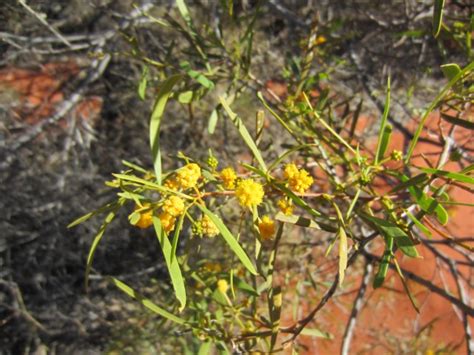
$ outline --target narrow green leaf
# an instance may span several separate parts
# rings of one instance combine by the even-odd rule
[[[229,230],[222,221],[219,217],[205,207],[197,203],[197,206],[203,213],[207,215],[216,226],[220,232],[220,234],[238,258],[247,269],[251,273],[255,275],[259,275],[258,274],[255,267],[246,253]]]
[[[461,69],[458,64],[454,63],[448,63],[450,64],[445,64],[440,66],[441,69],[443,73],[448,80],[452,80],[457,75],[461,72]]]
[[[344,279],[345,271],[347,267],[348,257],[348,247],[347,236],[345,231],[342,225],[339,229],[339,265],[338,269],[339,275],[339,285],[342,285]]]
[[[310,219],[297,215],[289,215],[291,216],[286,215],[279,211],[275,217],[275,219],[282,222],[291,224],[306,228],[311,228],[320,230],[321,228],[316,222]]]
[[[187,321],[174,315],[165,310],[158,306],[150,300],[144,297],[140,294],[135,291],[127,285],[116,278],[110,277],[109,280],[117,287],[126,294],[132,298],[136,300],[144,306],[153,312],[171,321],[181,325],[185,325]]]
[[[415,176],[416,177],[409,178],[405,176],[401,177],[402,181],[403,182],[399,184],[392,189],[389,194],[392,194],[399,191],[412,186],[420,186],[425,184],[429,179],[428,175],[424,173],[420,174]]]
[[[172,263],[175,257],[176,257],[176,253],[179,237],[182,227],[185,215],[185,213],[183,213],[178,220],[178,222],[175,228],[172,243],[171,257],[171,261]]]
[[[417,227],[427,236],[431,238],[432,236],[432,234],[430,230],[409,211],[407,210],[405,210],[406,215],[410,218]]]
[[[300,334],[303,335],[318,338],[329,339],[327,340],[333,339],[333,335],[331,333],[319,330],[320,329],[310,328],[304,328],[301,332]]]
[[[384,109],[380,126],[377,148],[375,159],[375,164],[378,164],[383,157],[384,152],[388,146],[388,142],[391,133],[391,129],[386,130],[388,117],[390,108],[390,94],[391,90],[390,83],[390,77],[388,77],[387,82],[386,97]]]
[[[421,170],[427,173],[448,178],[454,180],[465,183],[470,184],[474,184],[474,178],[460,173],[453,172],[447,171],[431,168],[421,168]]]
[[[380,149],[380,154],[379,159],[381,159],[382,160],[387,149],[389,144],[392,131],[393,128],[391,124],[387,124],[384,129]]]
[[[269,106],[263,97],[262,93],[261,92],[257,92],[257,96],[264,106],[277,121],[292,135],[294,135],[294,133],[293,131],[283,119]]]
[[[467,129],[474,130],[474,122],[463,119],[453,116],[449,115],[445,113],[441,113],[441,118],[450,123],[454,125],[457,125]]]
[[[252,296],[257,296],[257,298],[260,294],[250,285],[242,279],[238,277],[234,276],[233,277],[233,282],[235,287]]]
[[[260,152],[251,136],[245,126],[242,120],[232,111],[225,98],[221,96],[219,99],[224,109],[227,113],[229,117],[234,124],[237,128],[241,136],[253,154],[263,171],[267,171],[266,165]]]
[[[439,35],[442,25],[443,10],[444,8],[445,0],[435,0],[434,2],[433,15],[433,35],[435,38]]]
[[[183,104],[189,104],[191,101],[192,103],[193,95],[194,95],[193,91],[184,91],[186,92],[181,92],[178,96],[178,101]]]
[[[410,186],[408,190],[422,210],[429,214],[435,213],[438,220],[442,225],[446,225],[448,221],[449,217],[447,212],[443,206],[436,200],[433,197],[429,196],[416,186]]]
[[[141,100],[145,100],[146,95],[146,91],[148,80],[148,74],[149,70],[148,66],[144,66],[143,69],[140,81],[139,82],[138,91],[138,95]]]
[[[188,25],[192,25],[192,20],[187,6],[184,0],[176,0],[176,3],[179,11],[182,17]]]
[[[462,70],[453,78],[448,82],[436,97],[425,111],[421,118],[420,122],[414,135],[410,143],[407,153],[405,157],[405,163],[409,162],[414,151],[416,145],[423,129],[427,118],[430,113],[436,108],[438,104],[456,82],[466,73],[470,72],[474,67],[474,61],[473,61]]]
[[[162,229],[160,220],[154,216],[152,219],[156,235],[161,247],[172,283],[176,298],[180,301],[180,311],[182,311],[186,304],[186,293],[184,280],[177,259],[171,257],[172,247],[166,234]]]
[[[166,105],[170,96],[171,96],[173,87],[182,79],[182,75],[173,75],[169,77],[160,85],[151,116],[150,121],[149,137],[152,154],[154,168],[158,184],[161,185],[161,177],[162,173],[161,162],[161,155],[159,139],[160,133],[160,126]]]
[[[380,287],[383,283],[386,277],[391,260],[393,256],[393,248],[394,240],[391,236],[387,236],[385,242],[386,244],[384,253],[377,272],[374,279],[373,286],[374,289]]]
[[[195,80],[207,89],[213,89],[215,85],[211,80],[206,77],[203,73],[196,71],[192,69],[189,62],[185,61],[184,61],[180,63],[180,67],[187,73],[189,77],[193,78]]]
[[[213,343],[209,340],[208,340],[204,342],[203,342],[199,348],[198,353],[198,355],[207,355],[211,354],[211,347]]]
[[[394,261],[395,268],[401,280],[404,287],[405,291],[409,298],[412,305],[418,314],[420,311],[415,298],[412,294],[409,288],[405,278],[396,258],[393,258],[393,263]]]
[[[88,220],[92,217],[98,214],[104,213],[113,210],[118,206],[118,202],[112,202],[114,203],[110,203],[103,206],[98,209],[88,213],[78,218],[72,222],[67,226],[67,228],[71,228],[76,226]]]
[[[89,253],[87,258],[85,276],[85,286],[86,292],[88,289],[89,275],[91,270],[94,257],[95,253],[100,242],[105,232],[108,225],[112,222],[115,217],[118,206],[116,206],[115,209],[108,213],[98,232],[95,236],[92,244],[89,250]]]
[[[150,172],[140,166],[137,165],[133,163],[129,162],[125,160],[122,160],[122,164],[123,164],[128,167],[144,174],[145,174],[149,173]]]
[[[215,131],[216,126],[218,121],[218,117],[219,117],[218,113],[216,109],[214,109],[211,114],[209,118],[208,125],[208,132],[209,134],[213,134]]]
[[[409,236],[400,228],[395,224],[388,220],[384,220],[367,214],[362,212],[359,212],[360,217],[372,225],[388,240],[388,238],[393,238],[398,248],[406,255],[410,257],[420,257],[417,250]]]

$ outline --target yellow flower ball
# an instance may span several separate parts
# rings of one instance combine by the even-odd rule
[[[297,167],[294,163],[286,164],[286,165],[284,169],[284,175],[285,179],[290,179],[297,175],[299,171]]]
[[[163,206],[162,208],[164,212],[174,217],[178,217],[179,216],[184,212],[185,206],[184,202],[180,197],[176,196],[170,196],[169,198],[164,201]]]
[[[177,173],[176,180],[180,187],[184,189],[190,188],[195,186],[201,176],[201,170],[198,165],[194,163],[190,163],[179,169]]]
[[[141,229],[145,229],[150,227],[153,224],[152,219],[153,215],[153,211],[151,210],[148,211],[140,214],[140,218],[136,224],[134,225]]]
[[[272,238],[275,232],[275,222],[268,216],[263,216],[259,224],[258,225],[260,234],[262,238],[262,239],[267,240]]]
[[[305,192],[310,188],[313,183],[313,177],[309,175],[309,174],[306,170],[302,169],[292,177],[288,179],[289,185],[291,190],[301,193]]]
[[[175,226],[176,218],[169,214],[165,212],[164,212],[159,215],[159,220],[160,218],[161,225],[164,231],[168,233],[172,231],[173,230]]]
[[[237,187],[235,193],[240,205],[244,207],[251,207],[259,205],[262,202],[264,194],[263,186],[260,183],[256,182],[252,179],[245,179],[240,182]]]
[[[229,167],[227,167],[221,171],[219,176],[223,183],[224,188],[229,189],[234,189],[235,187],[235,181],[237,177],[237,176],[233,168]]]
[[[175,179],[171,178],[169,178],[164,182],[163,186],[168,189],[173,191],[177,191],[179,189],[179,185],[178,183]]]
[[[217,288],[222,294],[226,294],[229,288],[228,282],[226,280],[222,279],[219,279],[217,283]]]
[[[220,233],[219,230],[212,220],[206,215],[204,215],[201,219],[200,221],[202,233],[207,236],[212,238],[216,236]]]
[[[278,206],[282,212],[286,215],[292,215],[293,213],[293,206],[290,201],[286,201],[288,200],[281,198],[277,203]]]

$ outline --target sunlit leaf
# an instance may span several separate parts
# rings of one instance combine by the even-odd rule
[[[155,313],[171,321],[181,325],[185,325],[187,321],[174,315],[165,310],[158,306],[150,300],[144,297],[140,294],[135,291],[130,287],[121,281],[115,278],[109,277],[110,281],[117,287],[129,296],[135,299],[145,307]]]
[[[247,269],[251,273],[255,275],[258,274],[253,264],[247,254],[232,234],[219,217],[205,207],[197,203],[197,207],[206,215],[207,215],[216,226],[220,232],[220,234],[226,242],[237,257]]]
[[[152,154],[154,168],[158,184],[161,185],[161,177],[162,173],[161,162],[160,139],[160,126],[166,105],[170,96],[171,96],[173,87],[182,79],[182,75],[172,75],[163,82],[158,89],[158,93],[154,105],[150,120],[149,137]]]
[[[361,212],[359,214],[361,218],[368,222],[372,225],[388,240],[387,238],[392,238],[399,249],[406,255],[412,257],[420,257],[417,250],[409,236],[400,228],[395,224],[388,220],[384,220]]]
[[[181,305],[180,310],[184,309],[186,302],[186,293],[184,280],[182,275],[181,270],[176,257],[172,257],[172,247],[170,242],[166,234],[162,229],[160,221],[155,215],[152,219],[156,235],[161,247],[172,283],[176,298],[178,299]]]
[[[442,25],[443,10],[444,8],[445,0],[435,0],[434,2],[433,15],[433,35],[435,38],[439,35]]]
[[[220,97],[220,101],[224,109],[227,113],[229,117],[234,124],[237,128],[242,138],[249,148],[262,169],[262,170],[267,171],[266,165],[261,154],[254,141],[250,134],[246,128],[243,122],[232,110],[224,97]]]

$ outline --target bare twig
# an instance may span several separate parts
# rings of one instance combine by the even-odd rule
[[[357,317],[361,309],[363,304],[363,300],[369,283],[370,277],[373,267],[372,263],[370,261],[366,261],[363,278],[358,290],[358,293],[353,303],[353,307],[346,327],[341,348],[341,354],[345,355],[349,354],[349,351],[354,329],[356,324]]]
[[[42,16],[35,11],[27,4],[25,0],[18,0],[21,5],[31,14],[35,17],[46,27],[54,34],[65,44],[69,47],[71,46],[71,43],[58,31],[47,22],[44,18],[44,16]]]

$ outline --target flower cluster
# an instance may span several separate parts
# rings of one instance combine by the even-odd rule
[[[235,188],[235,181],[237,177],[237,176],[235,172],[232,167],[227,167],[220,172],[219,176],[223,183],[224,188],[231,190]]]
[[[292,163],[285,165],[284,176],[288,181],[290,189],[297,192],[302,193],[306,192],[310,188],[314,181],[311,175],[304,169],[298,169],[296,165]]]
[[[262,202],[264,194],[263,186],[260,183],[256,182],[252,179],[245,179],[240,182],[237,187],[235,193],[236,196],[240,205],[244,207],[248,207],[251,208],[258,205]]]
[[[185,189],[195,187],[201,175],[201,169],[196,163],[191,163],[186,165],[177,171],[176,177],[176,181],[181,188]]]
[[[262,217],[262,218],[258,225],[260,235],[263,240],[267,240],[272,238],[275,232],[275,222],[268,216],[266,215]]]
[[[219,234],[219,230],[212,220],[206,215],[204,215],[199,222],[201,226],[202,234],[212,238],[213,237],[217,236]]]
[[[139,219],[135,224],[135,226],[141,229],[145,229],[150,227],[153,224],[152,219],[153,215],[153,211],[151,208],[149,209],[144,211],[140,213],[140,217]],[[146,203],[142,205],[145,208],[151,207],[149,203]],[[136,206],[135,210],[138,210],[143,208],[139,206]]]
[[[286,215],[292,215],[293,213],[293,206],[291,202],[291,199],[290,201],[286,199],[282,198],[283,199],[278,200],[277,204],[281,211]]]

